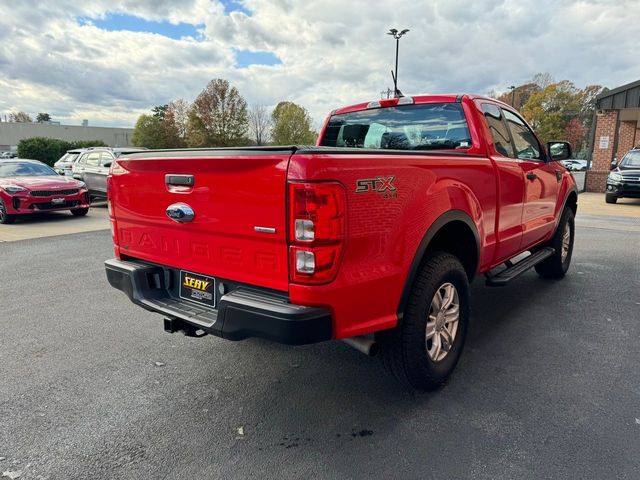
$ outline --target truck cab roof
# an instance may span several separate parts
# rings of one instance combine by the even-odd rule
[[[463,98],[467,98],[471,100],[482,99],[511,107],[498,100],[481,95],[465,93],[458,94],[452,93],[447,94],[425,94],[409,95],[398,98],[385,99],[359,103],[337,109],[331,112],[331,115],[342,114],[363,110],[370,108],[380,108],[410,104],[448,103],[461,102]]]

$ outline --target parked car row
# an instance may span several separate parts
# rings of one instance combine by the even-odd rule
[[[83,216],[88,213],[90,204],[90,195],[84,182],[66,176],[62,177],[46,164],[35,160],[14,158],[15,159],[0,159],[0,224],[12,224],[18,216],[32,214],[37,212],[48,211],[70,210],[74,216]]]
[[[91,148],[70,150],[65,153],[54,165],[54,170],[61,175],[70,176],[85,183],[92,198],[106,198],[106,179],[112,162],[122,154],[140,151],[146,149],[125,147],[121,148],[99,147],[89,147]]]
[[[11,152],[4,152],[0,157],[0,224],[12,224],[19,216],[45,211],[70,210],[74,216],[87,215],[92,198],[107,198],[107,177],[112,162],[122,154],[140,151],[146,149],[132,148],[90,147],[92,148],[68,150],[55,164],[53,168],[37,160],[15,158],[15,154],[7,155]]]

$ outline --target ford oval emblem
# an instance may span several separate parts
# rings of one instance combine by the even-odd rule
[[[176,203],[167,207],[165,212],[168,217],[173,220],[179,223],[189,222],[193,220],[195,216],[193,209],[186,203]]]

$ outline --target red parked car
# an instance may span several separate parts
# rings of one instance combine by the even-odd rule
[[[0,223],[5,224],[13,223],[17,216],[45,211],[68,210],[75,216],[85,216],[89,209],[89,196],[84,183],[69,177],[63,177],[57,174],[52,168],[38,161],[25,159],[0,160]]]
[[[333,111],[324,126],[316,146],[280,146],[253,148],[147,151],[121,156],[112,164],[108,193],[116,258],[106,262],[107,280],[141,307],[164,315],[164,330],[197,336],[210,333],[233,341],[256,336],[291,345],[340,339],[370,355],[379,350],[386,366],[403,382],[417,389],[433,389],[445,381],[460,357],[469,321],[469,282],[483,274],[489,286],[502,286],[533,267],[542,278],[562,278],[570,267],[578,196],[574,179],[560,161],[571,157],[571,147],[566,141],[543,145],[516,110],[493,99],[470,95],[425,95],[367,102]],[[523,292],[523,302],[545,301],[534,292]]]

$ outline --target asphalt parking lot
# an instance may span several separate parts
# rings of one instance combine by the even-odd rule
[[[593,215],[578,216],[573,266],[563,282],[542,281],[532,272],[503,289],[488,289],[479,278],[472,287],[473,319],[466,349],[455,375],[443,389],[433,394],[413,394],[399,389],[377,362],[338,342],[293,348],[255,340],[233,343],[214,338],[195,339],[163,333],[160,317],[138,308],[107,284],[101,263],[113,253],[107,230],[0,244],[0,327],[0,474],[20,474],[20,479],[374,478],[470,478],[489,479],[594,478],[636,479],[640,470],[640,250],[639,217]]]

